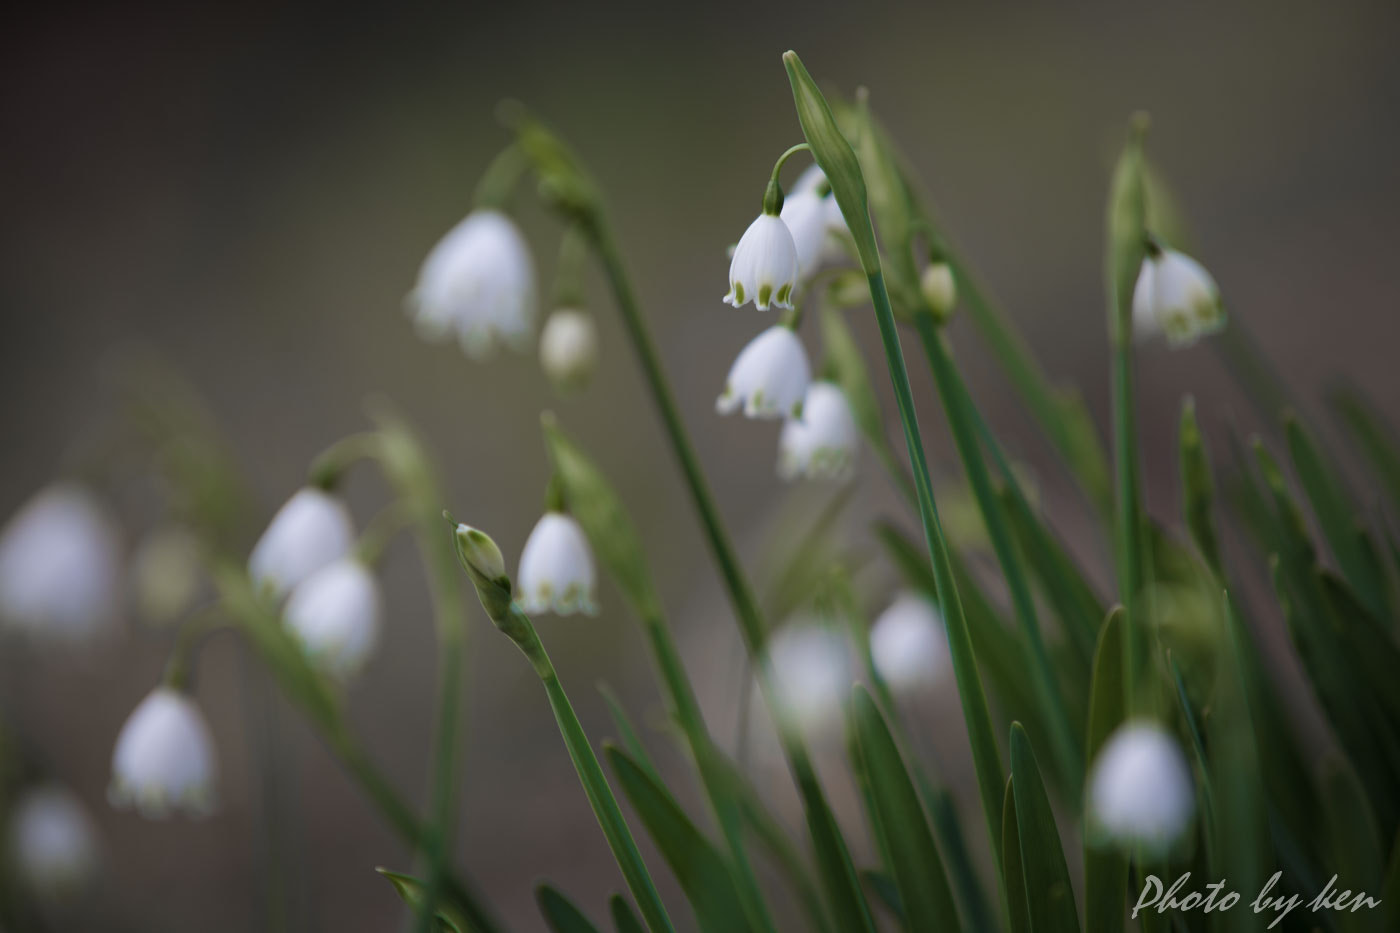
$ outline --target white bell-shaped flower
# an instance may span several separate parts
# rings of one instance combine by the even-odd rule
[[[129,581],[137,615],[144,622],[154,626],[163,626],[174,622],[194,605],[205,585],[205,574],[202,563],[201,546],[194,534],[182,527],[172,526],[155,530],[142,539],[131,561]]]
[[[49,784],[27,790],[18,800],[9,818],[10,866],[16,874],[34,894],[46,900],[60,899],[77,895],[89,884],[96,872],[99,860],[97,833],[88,811],[72,793],[60,786]]]
[[[587,384],[598,366],[599,342],[596,325],[592,316],[585,311],[564,308],[554,311],[548,318],[541,334],[539,350],[541,365],[548,378],[561,390],[570,391],[576,390]]]
[[[162,685],[151,692],[129,716],[118,737],[113,758],[113,774],[108,796],[113,805],[121,808],[134,807],[147,818],[163,818],[175,810],[182,810],[195,817],[213,811],[216,794],[216,766],[213,743],[206,721],[194,701],[182,691]]]
[[[777,215],[763,213],[749,226],[735,248],[729,271],[729,290],[723,301],[739,309],[751,299],[759,311],[767,310],[771,307],[790,308],[798,273],[798,257],[793,237],[786,223]]]
[[[288,627],[301,643],[314,666],[339,680],[347,680],[360,670],[373,652],[378,642],[382,612],[382,601],[379,585],[370,568],[357,558],[347,557],[330,563],[302,581],[291,593],[284,611],[284,618]]]
[[[1131,721],[1119,727],[1104,744],[1092,766],[1088,781],[1088,811],[1091,829],[1129,850],[1140,848],[1157,853],[1166,851],[1185,832],[1193,817],[1195,806],[1193,783],[1188,764],[1175,738],[1157,724],[1144,721]]]
[[[775,713],[784,725],[806,731],[821,732],[840,722],[843,706],[854,682],[854,665],[845,639],[827,627],[805,622],[790,622],[777,631],[768,645],[768,659],[777,693]]]
[[[317,570],[348,554],[355,545],[355,534],[351,517],[345,505],[338,497],[318,488],[304,486],[276,514],[252,551],[249,562],[249,571],[255,585],[270,589],[278,596],[284,595]]]
[[[828,213],[825,199],[813,187],[792,194],[785,199],[780,216],[789,229],[792,236],[796,252],[798,281],[809,281],[823,260],[828,232]]]
[[[767,419],[794,416],[799,411],[811,377],[807,355],[800,339],[791,328],[784,325],[775,325],[762,332],[745,346],[732,364],[722,394],[716,399],[717,412],[728,415],[742,406],[746,417]]]
[[[803,403],[800,417],[790,419],[784,424],[779,440],[778,474],[784,479],[791,480],[799,477],[843,480],[850,477],[859,448],[860,434],[845,393],[835,384],[827,381],[816,381],[809,384]]]
[[[879,615],[871,629],[870,646],[874,667],[883,681],[895,692],[911,691],[931,686],[942,677],[948,666],[950,656],[942,617],[935,604],[924,595],[910,591],[902,593]]]
[[[564,513],[551,511],[545,514],[534,527],[522,551],[516,584],[521,606],[527,613],[552,612],[563,615],[579,612],[591,615],[596,613],[596,574],[591,550],[584,532],[576,520]]]
[[[1216,332],[1224,326],[1226,318],[1216,283],[1204,267],[1189,256],[1174,250],[1160,250],[1144,259],[1134,290],[1132,308],[1134,336],[1140,339],[1149,339],[1160,334],[1165,336],[1171,347],[1182,347],[1192,344],[1202,336]]]
[[[103,506],[83,487],[59,482],[39,492],[25,504],[0,533],[0,622],[42,638],[63,641],[81,641],[98,633],[110,623],[121,600],[121,560],[119,532]]]
[[[537,292],[534,263],[524,235],[507,215],[495,209],[480,209],[473,212],[445,235],[426,257],[416,285],[407,302],[420,334],[429,340],[441,340],[455,332],[465,352],[476,360],[491,355],[501,342],[523,351],[534,328],[537,311]]]

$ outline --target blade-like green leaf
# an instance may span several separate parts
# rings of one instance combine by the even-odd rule
[[[417,914],[421,906],[426,892],[426,884],[417,878],[383,868],[376,868],[377,872],[390,882],[404,902]],[[435,909],[438,933],[472,933],[476,928],[470,925],[465,915],[453,904],[440,901]]]
[[[1183,402],[1179,433],[1179,447],[1180,467],[1183,490],[1183,509],[1185,522],[1197,547],[1209,568],[1219,577],[1224,574],[1218,532],[1213,512],[1214,488],[1209,460],[1196,417],[1194,400],[1188,396]]]
[[[885,906],[902,925],[904,921],[904,913],[897,885],[891,876],[881,871],[861,870],[860,875],[863,884],[875,894],[877,901]]]
[[[1381,416],[1359,392],[1348,388],[1334,393],[1329,400],[1357,446],[1370,463],[1374,472],[1388,494],[1393,509],[1400,514],[1400,442]]]
[[[645,769],[655,780],[660,781],[659,773],[620,701],[609,685],[599,682],[598,689],[606,704],[622,745],[637,764]]]
[[[1331,859],[1330,866],[1344,886],[1353,890],[1380,891],[1384,883],[1385,859],[1376,830],[1376,821],[1363,790],[1348,767],[1337,761],[1331,761],[1324,766],[1321,781],[1324,821]],[[1342,930],[1357,933],[1374,930],[1374,917],[1355,914],[1338,914],[1338,925]]]
[[[1121,607],[1115,607],[1107,616],[1101,628],[1094,662],[1086,753],[1091,768],[1103,744],[1125,719],[1124,699],[1125,691],[1122,676],[1123,647],[1121,638],[1126,616]],[[1123,930],[1125,894],[1128,875],[1126,862],[1116,849],[1086,846],[1084,854],[1085,876],[1085,914],[1087,929],[1109,933]]]
[[[870,784],[871,820],[891,860],[886,867],[896,881],[905,913],[907,929],[913,931],[948,929],[958,927],[958,917],[944,869],[917,792],[894,740],[876,704],[862,685],[853,691],[852,715],[861,761]]]
[[[1363,529],[1358,528],[1356,510],[1344,491],[1343,485],[1298,420],[1290,415],[1285,420],[1286,437],[1292,461],[1324,535],[1344,574],[1370,612],[1378,618],[1387,616],[1385,571],[1376,559],[1376,552]]]
[[[1008,778],[1004,798],[1002,841],[1005,856],[1003,866],[1010,933],[1030,933],[1031,929],[1026,889],[1026,882],[1021,861],[1021,852],[1014,793],[1014,776]]]
[[[564,895],[555,888],[547,884],[543,884],[536,888],[536,898],[540,911],[552,933],[600,933],[597,929],[577,907]]]
[[[622,789],[688,897],[701,929],[715,933],[735,933],[749,929],[749,924],[725,860],[696,827],[665,787],[657,782],[648,771],[615,745],[604,744],[605,755]]]
[[[1079,925],[1068,868],[1050,805],[1028,736],[1020,723],[1012,723],[1010,742],[1014,796],[1017,816],[1017,828],[1031,933],[1078,933]]]
[[[621,894],[614,894],[609,901],[610,912],[616,933],[646,933],[641,923],[636,917],[626,899]]]

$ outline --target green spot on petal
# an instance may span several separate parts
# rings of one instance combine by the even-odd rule
[[[770,303],[772,295],[772,285],[760,285],[756,304],[761,308],[767,307]]]

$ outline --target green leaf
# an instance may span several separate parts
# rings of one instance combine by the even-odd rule
[[[863,686],[857,686],[853,692],[852,714],[861,760],[871,788],[872,822],[891,859],[887,868],[894,876],[905,912],[906,926],[909,930],[955,929],[958,925],[958,916],[942,863],[916,790],[892,735],[875,703]]]
[[[1107,263],[1111,318],[1110,327],[1116,341],[1131,337],[1131,311],[1133,291],[1146,253],[1146,198],[1144,174],[1143,140],[1147,125],[1146,117],[1138,114],[1133,120],[1128,141],[1115,169],[1110,191],[1107,222],[1108,240]]]
[[[536,897],[539,908],[550,930],[554,933],[598,933],[597,929],[577,907],[564,895],[555,888],[547,884],[541,884],[536,890]]]
[[[1330,402],[1358,448],[1370,463],[1373,471],[1390,497],[1392,510],[1400,514],[1400,442],[1381,416],[1363,395],[1354,390],[1344,389],[1331,394]]]
[[[881,268],[878,247],[869,215],[865,182],[856,154],[839,128],[825,99],[795,52],[789,51],[782,56],[793,91],[798,118],[815,159],[831,183],[838,204],[856,245],[866,275],[879,275]]]
[[[650,776],[660,782],[660,777],[654,763],[616,695],[606,683],[599,683],[598,689],[606,704],[622,745],[637,764],[646,770]]]
[[[1291,458],[1323,533],[1344,574],[1371,613],[1380,619],[1387,615],[1385,576],[1374,549],[1364,531],[1358,524],[1356,509],[1343,490],[1342,485],[1296,417],[1290,415],[1285,418],[1286,436]]]
[[[616,933],[645,933],[644,929],[632,910],[626,899],[619,894],[614,894],[609,901],[610,912]]]
[[[1005,854],[1003,861],[1010,933],[1030,933],[1031,929],[1025,877],[1021,860],[1021,848],[1018,830],[1013,777],[1008,777],[1004,797],[1002,839],[1002,847]]]
[[[605,755],[623,790],[688,897],[701,929],[713,933],[736,933],[750,928],[742,902],[734,887],[728,864],[682,810],[668,790],[632,758],[616,746],[604,744]]]
[[[1382,910],[1383,914],[1380,929],[1400,929],[1400,833],[1398,833],[1392,845],[1385,877],[1381,890]]]
[[[1011,730],[1011,766],[1022,869],[1024,873],[1030,929],[1034,933],[1078,933],[1079,926],[1068,869],[1050,805],[1029,739],[1020,723],[1013,723]]]
[[[1342,886],[1353,890],[1380,891],[1384,883],[1385,859],[1376,830],[1376,819],[1356,778],[1347,767],[1334,760],[1324,766],[1321,780],[1324,824],[1331,854],[1329,868],[1336,873]],[[1373,929],[1373,917],[1351,914],[1339,914],[1337,918],[1342,929],[1359,933]]]
[[[377,872],[391,883],[404,902],[416,913],[420,910],[426,893],[426,884],[417,878],[383,868],[376,868]],[[436,928],[439,933],[474,933],[475,928],[470,925],[465,915],[453,905],[440,900],[435,910],[436,916]]]
[[[1213,512],[1214,490],[1210,465],[1196,417],[1194,400],[1188,396],[1183,402],[1179,433],[1180,465],[1183,489],[1183,508],[1185,522],[1197,547],[1209,568],[1220,578],[1224,574],[1218,533]]]
[[[863,884],[876,895],[876,899],[886,907],[903,926],[904,923],[904,913],[898,889],[894,879],[884,872],[871,870],[861,870],[860,875]]]
[[[1125,687],[1122,676],[1123,648],[1122,638],[1126,615],[1121,607],[1115,607],[1107,616],[1101,628],[1094,661],[1085,759],[1092,765],[1104,743],[1125,719],[1124,705]],[[1085,909],[1086,929],[1108,933],[1123,930],[1125,891],[1128,876],[1126,861],[1113,848],[1095,848],[1086,846],[1084,855],[1085,873]]]

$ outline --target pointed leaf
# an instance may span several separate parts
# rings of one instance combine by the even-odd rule
[[[1345,389],[1333,394],[1330,401],[1358,447],[1370,463],[1373,471],[1380,480],[1390,499],[1392,509],[1400,514],[1400,441],[1367,399],[1354,390]]]
[[[869,870],[861,870],[860,875],[863,884],[875,894],[877,901],[885,906],[903,926],[905,920],[904,911],[897,886],[892,877],[884,872]]]
[[[416,913],[421,909],[427,886],[423,881],[408,875],[377,867],[376,872],[388,880],[405,903]],[[436,908],[436,928],[439,933],[473,933],[475,928],[470,925],[466,917],[453,904],[440,902]]]
[[[1187,396],[1183,404],[1179,433],[1180,465],[1183,489],[1183,507],[1185,522],[1197,547],[1209,568],[1219,577],[1224,573],[1217,527],[1213,513],[1214,490],[1210,463],[1196,418],[1194,400]]]
[[[1079,927],[1072,886],[1063,850],[1036,760],[1024,728],[1018,723],[1013,723],[1011,731],[1011,760],[1018,835],[1031,929],[1034,933],[1078,933]]]
[[[538,906],[552,933],[600,933],[597,929],[577,907],[564,895],[555,888],[547,884],[542,884],[535,890]]]
[[[644,928],[633,912],[627,901],[619,894],[614,894],[609,901],[610,912],[615,929],[615,933],[645,933]]]
[[[1014,794],[1014,776],[1008,778],[1004,798],[1002,841],[1004,856],[1003,868],[1005,881],[1010,933],[1030,933],[1031,929],[1026,892],[1026,884],[1021,859],[1021,851]]]

